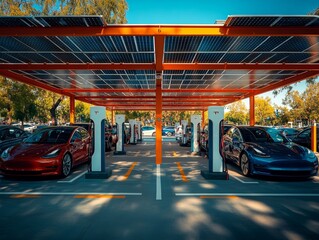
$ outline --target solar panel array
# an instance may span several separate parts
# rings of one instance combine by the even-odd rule
[[[35,64],[40,63],[57,64],[156,64],[155,36],[128,36],[124,35],[114,36],[43,36],[39,35],[33,36],[0,36],[0,64]],[[243,63],[275,63],[319,63],[319,46],[318,35],[312,36],[170,36],[166,36],[164,40],[164,48],[163,63],[174,64],[188,63],[186,64]],[[247,93],[241,92],[236,92],[227,93],[227,89],[247,90],[252,89],[261,89],[271,84],[302,74],[304,70],[229,70],[212,69],[208,70],[163,70],[162,90],[204,89],[217,90],[225,90],[221,93],[217,91],[206,93],[199,91],[195,93],[169,92],[163,93],[163,97],[174,96],[224,96],[236,96],[232,101],[247,97]],[[152,70],[129,69],[123,70],[88,69],[78,70],[45,69],[41,70],[12,70],[15,74],[20,74],[38,82],[60,89],[147,89],[155,89],[156,71]],[[0,17],[0,27],[28,27],[32,30],[36,29],[58,27],[106,27],[101,16],[65,16],[63,17]],[[319,27],[319,18],[315,16],[230,16],[225,23],[224,27]],[[135,95],[139,96],[156,95],[147,93],[106,92],[108,93],[89,91],[91,92],[72,92],[76,97],[91,96],[130,96]]]

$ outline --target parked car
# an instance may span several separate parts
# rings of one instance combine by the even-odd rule
[[[162,136],[175,136],[175,127],[173,126],[166,126],[162,128]]]
[[[306,177],[306,178],[317,175],[318,169],[318,159],[312,151],[300,145],[294,143],[290,141],[276,129],[268,127],[240,126],[233,127],[224,135],[222,145],[222,151],[224,154],[225,159],[233,162],[239,166],[244,176],[255,175],[260,175],[286,177]]]
[[[208,124],[206,124],[203,128],[203,129],[200,133],[199,145],[201,150],[208,153],[208,141],[209,137]],[[223,134],[225,134],[232,126],[233,125],[225,124],[223,126]]]
[[[311,149],[311,127],[308,127],[306,128],[298,134],[292,139],[293,142],[308,148]],[[319,151],[319,126],[317,126],[317,151]]]
[[[113,130],[111,125],[107,122],[105,124],[105,151],[110,151],[112,150],[113,142],[113,136],[112,132]],[[92,134],[93,127],[91,123],[73,123],[69,125],[72,126],[78,126],[82,127],[86,129],[91,136]]]
[[[88,161],[91,148],[91,138],[88,132],[84,128],[75,126],[62,126],[60,127],[50,127],[42,129],[32,134],[21,143],[17,145],[8,148],[2,152],[0,159],[0,174],[7,176],[35,176],[58,175],[65,177],[69,175],[73,167],[77,165]]]
[[[278,131],[284,135],[289,139],[291,140],[292,139],[300,132],[300,130],[295,128],[278,128]]]
[[[142,132],[142,136],[155,136],[156,132],[156,131],[155,127],[151,126],[144,126],[141,128]]]
[[[9,147],[13,146],[23,141],[26,137],[30,136],[30,133],[25,131],[18,127],[9,125],[1,125],[0,128],[0,154],[6,149]]]

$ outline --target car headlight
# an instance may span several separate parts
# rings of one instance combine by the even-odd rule
[[[10,147],[4,150],[1,155],[1,158],[5,160],[9,158],[10,156],[10,152],[13,147],[14,146]]]
[[[251,148],[254,150],[254,154],[261,157],[271,157],[265,153],[259,149],[258,149],[254,147]]]
[[[53,158],[58,156],[61,150],[62,149],[56,149],[52,151],[44,156],[42,157],[45,158]]]

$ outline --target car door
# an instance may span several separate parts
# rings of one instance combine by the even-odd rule
[[[70,144],[71,142],[71,147],[70,147],[73,159],[73,163],[74,165],[78,164],[78,161],[83,157],[84,151],[83,152],[84,145],[82,141],[82,137],[79,131],[80,130],[75,130],[71,139]]]
[[[309,129],[311,128],[307,129],[298,134],[293,140],[293,142],[294,142],[305,147],[310,148],[311,146],[311,129]]]
[[[243,139],[241,135],[240,130],[237,128],[235,128],[232,134],[232,153],[233,159],[237,162],[239,162],[240,155],[242,148]]]

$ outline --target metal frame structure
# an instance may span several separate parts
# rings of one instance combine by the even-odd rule
[[[192,110],[206,111],[209,106],[222,106],[246,98],[250,98],[250,124],[254,125],[254,96],[309,78],[319,76],[319,17],[308,16],[229,16],[225,22],[208,25],[107,25],[101,16],[20,17],[0,17],[0,75],[70,97],[71,112],[70,117],[74,120],[74,101],[79,100],[96,105],[100,105],[112,110],[156,110],[156,129],[160,130],[162,111],[169,110],[173,111]],[[161,147],[159,132],[157,131],[157,147]],[[160,162],[161,156],[155,161]]]

